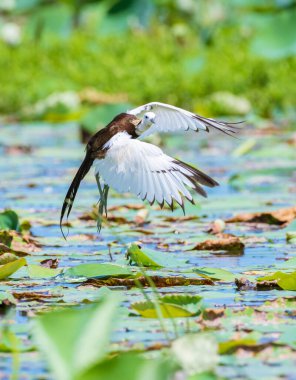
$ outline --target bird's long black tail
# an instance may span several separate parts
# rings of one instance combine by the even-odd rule
[[[86,155],[83,161],[72,182],[69,188],[65,197],[61,211],[60,218],[60,227],[64,238],[66,237],[65,236],[63,232],[62,225],[63,220],[65,213],[67,218],[68,218],[72,208],[77,192],[81,182],[84,178],[90,169],[92,165],[94,160],[91,155],[91,151],[87,151]]]

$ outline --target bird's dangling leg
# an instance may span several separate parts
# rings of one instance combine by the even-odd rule
[[[96,179],[100,195],[100,198],[98,204],[98,212],[97,227],[99,232],[101,231],[103,214],[105,211],[106,219],[107,217],[107,200],[109,188],[109,186],[105,184],[104,185],[103,190],[102,188],[99,174],[97,174],[96,177]]]

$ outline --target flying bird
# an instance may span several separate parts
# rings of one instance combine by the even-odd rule
[[[207,195],[203,187],[214,187],[219,184],[205,173],[179,160],[166,155],[159,147],[141,140],[154,133],[185,131],[208,131],[215,129],[232,136],[236,131],[235,123],[222,122],[211,118],[206,118],[174,106],[157,102],[151,102],[118,115],[105,127],[92,136],[86,146],[86,155],[69,188],[63,203],[60,218],[61,231],[64,215],[69,216],[80,184],[90,169],[94,165],[96,178],[100,194],[99,207],[99,220],[104,211],[107,217],[107,203],[108,191],[110,186],[120,193],[129,192],[134,194],[143,200],[147,200],[151,205],[156,201],[162,208],[166,202],[172,209],[175,200],[184,209],[184,198],[194,204],[193,198],[188,188],[193,190],[205,198]],[[98,226],[99,230],[101,226],[100,220]]]

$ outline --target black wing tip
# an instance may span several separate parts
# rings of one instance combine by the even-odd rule
[[[238,138],[232,134],[238,133],[237,132],[242,130],[242,128],[237,126],[239,125],[237,124],[242,124],[246,122],[247,121],[229,122],[214,119],[212,118],[208,118],[200,116],[201,115],[194,114],[193,118],[194,118],[203,123],[206,128],[206,132],[210,133],[210,128],[213,128],[231,137],[236,138]]]

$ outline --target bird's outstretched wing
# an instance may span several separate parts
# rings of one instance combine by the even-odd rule
[[[131,138],[126,133],[119,133],[108,144],[108,150],[104,160],[95,160],[96,172],[100,174],[108,185],[113,187],[117,192],[131,192],[139,197],[143,200],[147,200],[152,204],[156,201],[162,206],[166,203],[172,208],[174,199],[183,208],[183,196],[193,203],[193,199],[187,187],[191,188],[201,195],[206,197],[206,193],[201,185],[212,187],[219,185],[216,181],[197,169],[171,157],[163,153],[161,149],[151,144]]]
[[[208,132],[212,129],[215,129],[232,136],[236,133],[237,129],[236,123],[231,123],[220,121],[210,118],[206,118],[183,109],[170,105],[158,102],[152,102],[128,111],[128,113],[135,115],[139,118],[143,117],[146,112],[152,112],[156,115],[155,122],[145,132],[141,134],[142,138],[157,132],[167,132],[186,131],[191,130],[196,131],[203,130]]]

